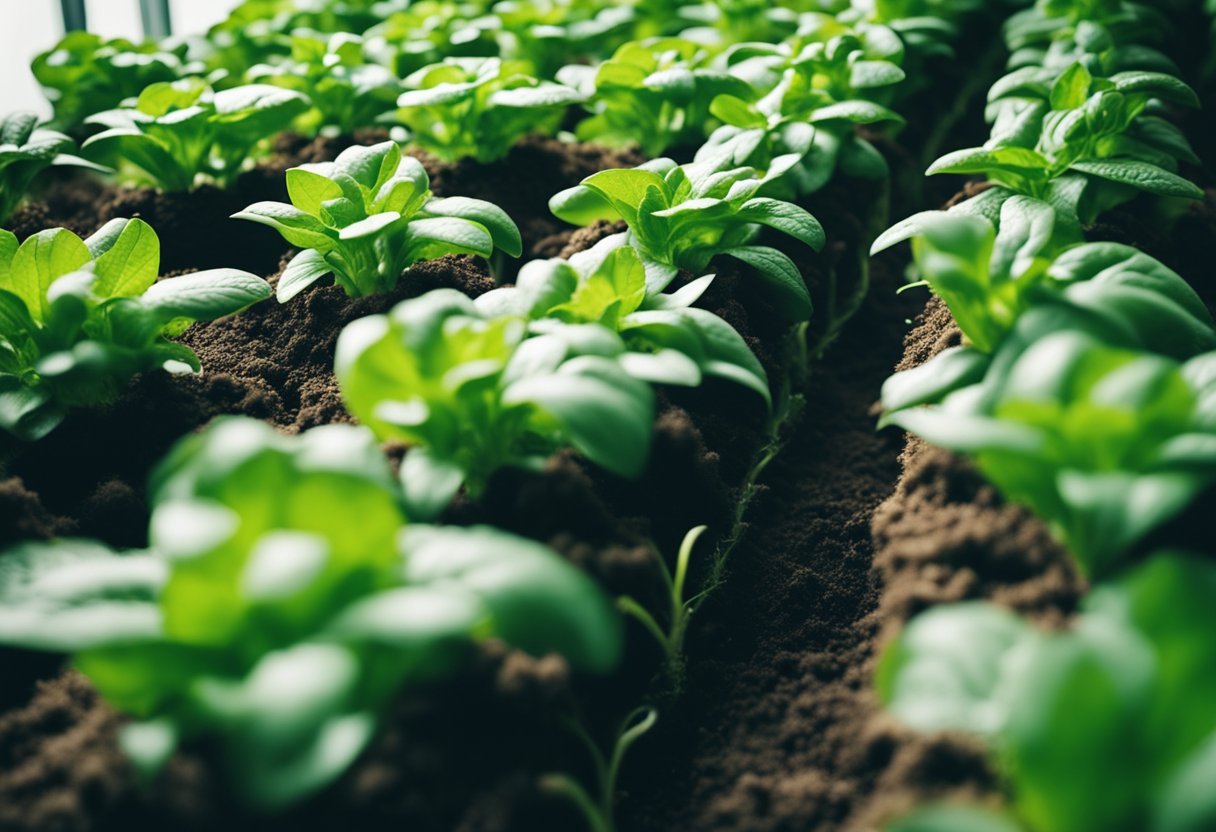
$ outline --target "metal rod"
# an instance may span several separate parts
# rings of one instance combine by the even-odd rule
[[[61,8],[64,33],[83,30],[87,29],[87,23],[85,5],[85,0],[61,0]]]
[[[172,34],[172,27],[170,5],[169,0],[139,0],[142,24],[145,37],[157,40],[164,39]]]

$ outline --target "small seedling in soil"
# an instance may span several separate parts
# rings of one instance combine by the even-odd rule
[[[107,404],[135,374],[149,371],[198,372],[201,368],[195,352],[173,339],[191,324],[232,314],[270,296],[270,287],[261,277],[231,269],[218,269],[157,281],[161,247],[154,231],[140,219],[116,219],[84,241],[66,229],[50,229],[35,234],[19,245],[14,234],[0,229],[0,423],[0,427],[19,438],[31,441],[43,437],[61,423],[69,408]]]
[[[400,470],[411,520],[436,517],[463,486],[472,497],[480,496],[491,474],[503,465],[539,469],[551,452],[570,445],[607,470],[624,477],[639,477],[648,462],[655,401],[650,385],[629,375],[622,362],[628,350],[618,334],[597,324],[564,324],[529,339],[525,320],[514,316],[490,317],[482,314],[471,299],[455,290],[440,289],[397,305],[389,314],[359,319],[345,328],[337,341],[335,372],[349,410],[381,438],[410,444]]]
[[[278,281],[276,297],[284,303],[328,274],[353,298],[391,291],[414,263],[452,254],[469,254],[489,258],[498,250],[517,258],[523,250],[519,230],[503,210],[488,202],[464,197],[434,198],[426,171],[418,160],[402,154],[399,146],[391,141],[369,147],[355,146],[343,151],[334,162],[302,165],[287,172],[287,187],[292,204],[260,201],[232,216],[274,227],[290,244],[304,249],[291,260]]]

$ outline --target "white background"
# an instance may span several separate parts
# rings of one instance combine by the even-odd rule
[[[49,116],[50,110],[29,70],[30,61],[39,53],[52,47],[63,35],[59,0],[0,0],[0,114],[21,110],[32,110]],[[124,37],[134,40],[142,40],[138,0],[85,0],[89,29],[105,37]],[[201,33],[226,15],[240,0],[170,0],[174,34]]]

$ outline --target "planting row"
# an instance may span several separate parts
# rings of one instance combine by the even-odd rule
[[[1180,166],[1200,163],[1170,116],[1199,102],[1165,52],[1179,36],[1155,9],[1127,4],[1055,4],[1016,14],[1005,26],[1011,71],[989,91],[990,139],[983,147],[949,153],[928,171],[986,175],[988,187],[950,210],[913,216],[883,236],[875,250],[912,238],[917,277],[947,306],[964,341],[891,378],[882,389],[883,418],[942,448],[967,455],[1007,500],[1027,506],[1046,523],[1093,585],[1073,626],[1063,632],[1041,630],[1008,611],[979,601],[938,607],[916,616],[884,652],[876,681],[880,697],[900,720],[920,730],[956,729],[983,739],[1003,780],[1007,799],[1000,808],[948,804],[927,807],[889,825],[890,830],[1205,830],[1216,821],[1211,788],[1216,730],[1209,705],[1213,689],[1210,597],[1216,576],[1207,544],[1186,528],[1185,515],[1210,501],[1216,466],[1216,328],[1206,304],[1174,270],[1128,244],[1085,241],[1084,231],[1111,209],[1135,199],[1140,221],[1168,228],[1203,191],[1178,174]]]

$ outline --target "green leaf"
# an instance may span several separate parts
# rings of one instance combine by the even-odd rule
[[[438,517],[456,495],[465,481],[464,471],[452,461],[436,457],[426,447],[415,447],[408,452],[402,462],[400,476],[407,516],[414,522],[429,522]]]
[[[1081,62],[1076,62],[1062,73],[1051,90],[1050,101],[1052,109],[1057,111],[1078,109],[1083,106],[1089,97],[1093,77]]]
[[[1036,151],[1019,147],[1002,147],[993,149],[975,148],[962,150],[947,154],[933,163],[927,171],[928,176],[942,173],[965,174],[981,174],[996,170],[1024,176],[1036,176],[1049,169],[1051,165],[1048,159]]]
[[[653,188],[662,194],[665,190],[663,179],[657,173],[639,168],[605,170],[584,179],[582,185],[599,193],[631,227],[637,225],[639,207],[645,199],[649,189]],[[554,213],[561,218],[566,218],[554,208]]]
[[[274,228],[292,245],[302,248],[312,248],[322,253],[332,251],[337,244],[331,232],[315,217],[293,206],[274,202],[258,202],[233,215],[232,218],[249,220]]]
[[[340,198],[343,194],[340,186],[327,177],[304,168],[290,168],[286,173],[286,183],[292,206],[307,214],[316,217],[320,217],[322,204],[329,200]]]
[[[1034,636],[1025,623],[1014,614],[988,604],[971,602],[935,607],[915,618],[882,654],[875,681],[878,694],[889,710],[903,722],[920,731],[960,730],[987,736],[1001,732],[1008,722],[1010,703],[1003,699],[1006,674],[1016,671],[1009,658],[1015,649]]]
[[[138,219],[126,220],[118,235],[103,253],[95,260],[94,271],[98,279],[93,285],[93,290],[99,298],[124,297],[135,297],[140,295],[155,283],[158,275],[160,259],[160,245],[158,237],[150,226]]]
[[[1140,190],[1163,196],[1170,196],[1194,199],[1203,199],[1204,191],[1196,185],[1181,177],[1157,166],[1136,160],[1124,159],[1106,159],[1091,161],[1078,161],[1071,164],[1070,169],[1115,182],[1132,186]]]
[[[653,395],[648,385],[627,376],[616,362],[596,356],[584,356],[567,361],[556,373],[526,377],[508,386],[502,393],[503,403],[509,405],[529,404],[539,408],[558,422],[572,445],[594,462],[618,475],[633,478],[641,475],[648,459],[654,407]]]
[[[550,212],[563,221],[578,226],[590,225],[600,220],[613,221],[620,219],[617,211],[611,202],[595,189],[580,185],[560,191],[549,200]]]
[[[764,279],[767,286],[773,293],[780,307],[791,321],[808,321],[813,310],[809,292],[801,274],[792,261],[778,250],[762,246],[744,246],[725,250],[720,253],[742,261],[753,269]]]
[[[797,239],[817,251],[821,250],[826,241],[824,230],[818,221],[808,212],[792,203],[762,197],[750,199],[741,206],[738,213],[739,218],[749,222],[754,222],[771,227]]]
[[[432,198],[425,203],[422,210],[424,217],[446,217],[464,219],[477,223],[487,229],[493,239],[493,245],[512,257],[519,257],[522,253],[522,241],[518,227],[502,209],[491,203],[481,200],[462,197],[450,197],[446,198]]]
[[[66,229],[59,228],[38,232],[24,242],[13,257],[10,265],[7,284],[0,287],[12,292],[22,300],[36,321],[44,321],[49,311],[46,295],[52,282],[62,276],[79,269],[92,260],[91,254],[81,239]]]
[[[484,257],[490,257],[494,249],[494,242],[490,233],[478,223],[459,218],[435,217],[414,220],[407,225],[412,259],[428,259],[449,254],[474,254]]]
[[[719,95],[714,98],[710,105],[710,114],[727,124],[746,129],[767,128],[767,119],[747,102],[734,96],[728,95]]]
[[[613,604],[585,573],[568,564],[542,545],[487,527],[456,528],[408,526],[399,537],[408,583],[418,586],[456,584],[476,594],[490,611],[493,633],[513,645],[537,655],[558,651],[578,667],[601,673],[611,670],[618,663],[623,647],[623,625]]]
[[[119,555],[100,544],[89,541],[58,541],[50,543],[28,543],[9,548],[0,559],[0,642],[43,650],[74,651],[116,641],[138,641],[159,638],[161,631],[161,616],[156,600],[167,576],[167,563],[151,555]]]
[[[237,312],[270,296],[271,292],[269,285],[264,279],[249,273],[233,269],[216,269],[164,280],[157,283],[144,294],[142,300],[146,306],[168,319],[183,318],[193,321],[211,320]]]
[[[978,350],[967,347],[951,347],[921,365],[892,375],[883,383],[881,397],[884,410],[891,412],[930,403],[938,403],[948,394],[963,387],[980,382],[991,363],[991,357]]]
[[[314,250],[307,250],[296,254],[284,269],[276,287],[276,297],[279,303],[285,303],[320,279],[332,273],[333,269],[320,253]]]

